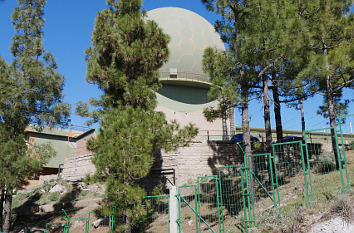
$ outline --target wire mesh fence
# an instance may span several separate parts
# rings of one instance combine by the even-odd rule
[[[260,215],[262,210],[268,209],[276,206],[275,191],[274,179],[273,174],[273,166],[270,152],[264,154],[256,154],[247,156],[249,169],[246,169],[246,177],[248,184],[248,194],[250,195],[251,199],[252,210],[249,214],[249,218],[250,226],[264,224],[264,223],[260,221],[256,221],[257,217]]]
[[[64,233],[69,232],[69,228],[72,232],[73,231],[80,233],[82,232],[84,233],[88,233],[89,231],[90,226],[90,222],[92,215],[95,212],[89,212],[87,216],[81,217],[71,217],[67,214],[65,210],[64,209],[62,210],[64,214],[66,219],[66,223],[63,225],[63,229]]]
[[[354,150],[354,140],[353,127],[352,123],[354,123],[354,114],[349,114],[347,115],[341,116],[338,118],[339,132],[339,140],[341,155],[341,157],[343,161],[345,169],[345,176],[346,178],[344,182],[346,187],[345,188],[346,190],[350,190],[350,185],[348,169],[347,158],[346,151],[350,150]]]
[[[54,222],[52,223],[47,223],[45,228],[47,231],[47,233],[55,233],[64,232],[65,223],[63,222]]]
[[[244,173],[242,170],[242,165],[234,165],[228,166],[219,167],[218,171],[219,179],[220,192],[221,208],[221,223],[223,232],[238,232],[244,228],[244,222],[246,213],[245,190],[244,177]]]
[[[314,203],[328,197],[338,190],[347,191],[350,187],[346,157],[346,151],[350,149],[352,144],[350,133],[352,129],[350,123],[354,115],[342,117],[343,121],[339,119],[339,130],[333,127],[322,129],[305,131],[303,140],[291,142],[273,144],[272,153],[246,155],[244,164],[219,167],[216,175],[197,177],[196,184],[178,187],[179,205],[178,213],[179,233],[186,232],[247,232],[248,228],[257,227],[263,224],[267,224],[270,218],[264,218],[266,214],[278,217],[277,213],[286,216],[287,206],[303,206],[310,201]],[[170,222],[169,195],[161,195],[157,196],[146,196],[143,201],[143,205],[145,213],[138,228],[138,232],[156,233],[161,232],[170,232]],[[64,212],[66,216],[66,222],[58,223],[48,223],[44,229],[38,228],[32,228],[27,232],[39,232],[48,233],[61,232],[68,233],[72,231],[89,233],[90,227],[91,215],[80,218],[71,218]],[[113,232],[116,218],[109,218],[109,232]],[[281,213],[275,206],[282,208]]]
[[[180,209],[179,213],[180,217],[180,228],[181,232],[194,232],[198,233],[199,228],[198,224],[200,220],[198,215],[196,212],[198,208],[198,204],[197,187],[196,185],[192,185],[190,186],[184,186],[178,187],[178,194],[183,197],[183,199],[180,203]]]
[[[338,142],[338,133],[335,127],[326,128],[315,130],[305,131],[304,138],[306,145],[306,164],[309,171],[309,188],[312,202],[320,201],[321,199],[326,198],[326,193],[331,193],[335,190],[340,189],[345,192],[345,184],[344,179],[348,180],[349,184],[349,178],[347,175],[347,164],[345,156],[340,153]],[[340,181],[338,182],[331,182],[333,181]],[[340,172],[334,172],[338,170]],[[327,185],[331,183],[331,186]]]
[[[211,227],[217,232],[221,232],[221,216],[219,198],[219,191],[218,178],[217,174],[212,176],[198,177],[197,181],[198,185],[197,184],[198,190],[198,211],[201,217],[205,220],[206,224],[202,221],[199,221],[198,225],[200,229],[199,233],[200,232],[212,232],[209,227]]]
[[[169,232],[169,196],[167,195],[160,195],[156,196],[146,196],[143,201],[143,205],[146,212],[146,218],[141,221],[140,228],[140,232],[153,233],[165,232]]]
[[[284,192],[280,192],[279,187],[284,186],[288,187],[293,186],[296,191],[296,195],[302,195],[304,204],[308,204],[309,199],[307,186],[306,167],[306,160],[304,155],[305,149],[303,145],[302,141],[292,141],[294,142],[289,142],[273,144],[272,148],[274,163],[275,184],[277,193],[276,197],[278,204],[286,202],[288,198],[288,193]]]

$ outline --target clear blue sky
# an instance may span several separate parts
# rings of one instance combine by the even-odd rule
[[[44,46],[46,50],[52,53],[57,60],[59,67],[58,71],[65,76],[65,84],[64,91],[65,97],[64,101],[72,104],[72,123],[75,125],[84,125],[84,119],[74,115],[74,106],[77,101],[86,101],[90,98],[100,96],[100,90],[95,86],[85,82],[86,64],[84,58],[84,51],[90,44],[90,40],[95,18],[98,12],[106,7],[105,0],[48,0],[45,10]],[[17,4],[17,0],[0,0],[0,56],[11,62],[12,58],[9,50],[14,32],[11,21],[11,15]],[[218,15],[208,12],[202,4],[200,0],[145,0],[144,7],[147,11],[159,7],[172,6],[184,8],[191,10],[199,14],[208,20],[212,24]],[[318,107],[322,102],[322,97],[318,96],[311,99],[305,103],[305,118],[307,122],[307,129],[321,128],[327,126],[328,120],[321,117],[316,114]],[[300,112],[282,105],[283,129],[301,129]],[[264,127],[262,102],[258,101],[253,101],[250,105],[251,127]],[[236,110],[236,124],[240,126],[241,122],[240,111]],[[347,90],[344,95],[352,99],[354,96],[352,90]],[[354,104],[350,103],[350,113],[354,114]],[[272,111],[272,128],[275,128],[274,115]]]

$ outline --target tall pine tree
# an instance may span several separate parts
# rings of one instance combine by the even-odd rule
[[[236,75],[232,58],[228,55],[226,51],[218,51],[214,48],[208,48],[204,51],[203,58],[203,70],[209,74],[211,83],[211,87],[208,95],[209,99],[217,99],[219,104],[217,107],[218,108],[210,107],[203,110],[204,115],[208,121],[213,121],[218,118],[222,118],[223,130],[223,140],[229,140],[227,132],[227,128],[226,121],[229,116],[230,120],[230,134],[232,135],[235,129],[232,126],[232,121],[234,122],[233,115],[234,117],[233,108],[238,105],[239,99],[239,92],[235,91],[236,81],[235,75]]]
[[[354,70],[354,45],[353,41],[354,37],[354,13],[349,13],[352,0],[318,0],[307,3],[307,10],[303,16],[306,20],[308,29],[311,33],[311,40],[309,41],[310,49],[309,62],[298,76],[299,82],[305,80],[310,83],[305,91],[314,93],[324,96],[323,104],[318,112],[328,119],[331,127],[336,127],[337,116],[346,109],[349,100],[341,101],[343,97],[343,90],[346,88],[354,88],[354,80],[353,76]],[[334,129],[331,130],[332,138],[333,150],[335,154],[336,167],[339,168],[339,164],[336,153],[335,133]]]
[[[163,33],[156,23],[145,18],[145,11],[141,10],[142,0],[107,0],[108,8],[98,13],[92,38],[93,46],[87,49],[87,81],[96,84],[104,93],[100,100],[91,100],[91,103],[97,107],[94,112],[88,112],[88,105],[81,103],[76,107],[80,115],[92,116],[94,120],[100,120],[101,125],[100,132],[97,137],[89,141],[88,146],[95,154],[92,161],[97,169],[92,180],[104,183],[106,187],[106,202],[102,209],[105,214],[110,214],[107,206],[115,205],[119,216],[124,220],[119,226],[120,230],[131,233],[132,226],[137,225],[137,221],[144,215],[141,204],[145,192],[140,183],[141,179],[148,175],[154,160],[153,153],[160,149],[170,150],[176,146],[182,145],[196,135],[196,130],[192,125],[180,130],[176,122],[168,123],[163,113],[154,111],[157,103],[155,93],[160,87],[158,70],[168,58],[168,47],[169,37]]]
[[[44,50],[42,43],[43,34],[42,29],[44,24],[43,11],[46,0],[18,0],[19,7],[15,8],[13,15],[13,23],[16,33],[13,39],[11,50],[14,60],[11,66],[7,65],[4,60],[0,60],[0,91],[1,89],[0,101],[0,174],[2,178],[0,182],[1,194],[1,198],[0,209],[2,209],[1,227],[3,232],[9,232],[11,225],[11,208],[13,191],[17,188],[21,188],[26,183],[26,179],[36,171],[38,171],[43,163],[47,160],[49,156],[54,154],[53,149],[46,147],[36,147],[38,146],[27,147],[26,142],[25,128],[31,124],[39,130],[46,126],[53,126],[57,124],[64,124],[65,120],[69,113],[69,105],[62,103],[63,76],[56,72],[57,65],[52,55]]]

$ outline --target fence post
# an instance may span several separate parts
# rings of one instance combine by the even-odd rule
[[[170,215],[169,224],[170,225],[169,230],[170,228],[170,233],[180,233],[178,232],[179,226],[178,228],[179,212],[178,214],[179,207],[177,187],[176,186],[172,186],[170,187],[169,202],[169,211]]]

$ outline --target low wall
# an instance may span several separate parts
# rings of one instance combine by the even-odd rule
[[[64,162],[63,170],[61,175],[64,180],[72,182],[80,181],[85,178],[86,174],[93,174],[95,171],[95,167],[92,163],[91,160],[92,154],[87,154],[89,155],[83,155],[70,157],[65,159]]]
[[[170,182],[175,184],[178,186],[189,184],[195,184],[198,176],[216,175],[218,172],[218,167],[241,163],[243,160],[243,156],[235,143],[229,142],[218,141],[216,142],[199,142],[191,143],[189,147],[181,147],[167,153],[163,151],[155,153],[155,161],[150,173],[144,180],[142,183],[149,193],[152,189],[152,188],[156,186],[163,188],[169,187]],[[92,155],[84,155],[65,159],[62,175],[63,179],[71,182],[80,181],[88,174],[94,174],[95,168],[91,161]]]

